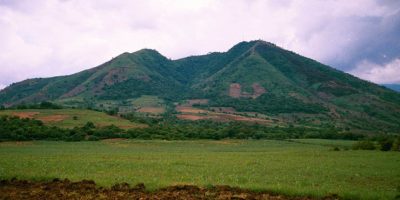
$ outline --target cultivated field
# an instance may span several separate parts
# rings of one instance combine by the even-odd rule
[[[82,126],[89,122],[93,122],[97,126],[103,126],[114,125],[124,129],[134,128],[139,127],[143,127],[144,125],[128,121],[128,120],[113,116],[105,114],[107,113],[88,110],[74,109],[28,109],[26,110],[8,110],[0,111],[0,115],[10,115],[17,116],[21,118],[32,118],[43,121],[46,125],[55,126],[63,128],[70,128]]]
[[[393,199],[399,194],[400,180],[400,157],[398,152],[364,151],[342,150],[351,146],[351,142],[344,141],[316,140],[271,141],[265,140],[256,141],[248,140],[198,141],[152,141],[118,140],[113,139],[95,142],[47,142],[43,141],[31,142],[6,142],[0,143],[0,179],[7,179],[13,178],[33,180],[47,180],[55,178],[67,178],[73,181],[79,181],[85,179],[95,180],[100,186],[110,186],[116,183],[126,182],[132,185],[143,183],[151,190],[162,187],[180,184],[191,184],[208,187],[212,185],[224,185],[237,186],[254,190],[266,190],[289,195],[301,196],[308,195],[318,197],[334,194],[347,198],[378,199]],[[339,146],[342,151],[333,151],[331,146]]]
[[[221,107],[215,108],[215,107],[210,110],[219,110],[217,111],[219,112],[202,109],[196,108],[189,106],[176,106],[176,111],[177,111],[182,114],[177,114],[177,118],[185,120],[210,120],[226,122],[229,121],[239,121],[244,122],[257,123],[267,125],[271,125],[273,121],[269,120],[255,117],[253,113],[253,117],[249,117],[240,115],[240,113],[234,111],[232,115],[230,112],[224,113],[222,112],[230,110],[226,108],[221,109]]]

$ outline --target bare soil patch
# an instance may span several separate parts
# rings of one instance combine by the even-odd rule
[[[129,139],[121,138],[111,138],[109,139],[105,139],[101,140],[102,142],[109,143],[113,143],[123,141],[125,141]]]
[[[242,86],[238,83],[231,83],[229,89],[229,96],[233,98],[241,98],[239,97],[251,98],[255,99],[263,94],[267,92],[268,91],[264,88],[258,83],[254,83],[252,84],[253,94],[251,94],[247,92],[242,92]]]
[[[266,89],[259,84],[258,83],[254,83],[252,86],[253,90],[253,96],[251,97],[256,98],[267,92]]]
[[[204,105],[208,104],[209,100],[207,99],[188,99],[190,100],[185,100],[185,103],[181,104],[183,105],[181,106],[190,107],[196,104],[197,105]]]
[[[164,113],[165,109],[164,111],[164,108],[160,107],[143,107],[137,110],[139,112],[145,113],[160,114]]]
[[[22,118],[32,118],[36,115],[40,113],[38,112],[14,112],[12,113],[11,114],[11,115],[16,116]]]
[[[229,92],[229,96],[233,98],[240,98],[241,96],[241,85],[237,83],[233,83],[231,84],[230,85]]]
[[[205,110],[200,109],[187,106],[177,106],[176,109],[178,112],[187,113],[206,113],[209,111]]]
[[[178,117],[176,118],[187,120],[201,120],[212,119],[216,119],[216,117],[212,116],[200,115],[184,114],[180,114],[176,116]]]
[[[190,99],[189,101],[188,99],[188,104],[192,106],[195,104],[202,104],[200,105],[208,104],[208,99]]]
[[[6,142],[0,142],[0,146],[26,146],[31,145],[34,143],[31,141],[8,141]]]
[[[227,119],[237,121],[251,122],[264,123],[271,123],[271,121],[269,120],[257,118],[247,117],[238,115],[228,114],[220,114],[219,116],[225,119]]]
[[[166,187],[153,192],[147,191],[144,184],[139,184],[133,187],[126,183],[117,184],[109,188],[98,187],[94,181],[89,180],[85,180],[77,182],[72,182],[67,179],[63,180],[55,179],[50,182],[34,182],[22,180],[4,180],[0,181],[0,199],[50,199],[132,199],[169,199],[192,200],[219,199],[217,200],[240,199],[244,200],[249,199],[256,200],[265,199],[276,200],[297,199],[295,200],[313,199],[309,197],[291,197],[265,192],[255,192],[238,188],[226,186],[217,186],[206,188],[199,187],[191,185],[182,185]],[[321,199],[338,199],[338,197],[333,195]]]
[[[37,118],[37,119],[42,121],[46,123],[47,122],[57,122],[62,121],[68,118],[70,116],[68,115],[51,115],[47,116],[42,116]]]
[[[237,111],[232,107],[210,107],[210,110],[214,112],[230,113],[234,113]]]

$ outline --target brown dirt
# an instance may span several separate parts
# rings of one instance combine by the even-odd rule
[[[237,83],[231,83],[229,89],[229,96],[233,98],[241,98],[239,97],[251,98],[255,99],[263,94],[267,92],[267,90],[258,83],[254,83],[252,84],[253,94],[248,93],[246,92],[242,92],[241,89],[241,85]]]
[[[237,83],[233,83],[231,84],[230,85],[229,92],[229,96],[233,98],[240,98],[241,96],[241,85]]]
[[[267,92],[266,89],[259,84],[258,83],[254,83],[252,86],[253,90],[253,96],[251,97],[256,98]]]
[[[202,120],[211,119],[215,119],[215,117],[211,116],[200,115],[184,114],[180,114],[176,116],[178,117],[176,118],[187,120]]]
[[[223,200],[240,199],[244,200],[249,199],[255,200],[264,199],[278,200],[293,199],[301,200],[306,199],[313,199],[309,197],[290,197],[264,192],[254,192],[247,190],[226,186],[218,186],[207,188],[203,188],[190,185],[182,185],[166,187],[153,192],[146,191],[144,184],[139,184],[133,187],[126,183],[117,184],[109,188],[98,187],[94,181],[86,180],[78,182],[72,182],[66,179],[64,180],[55,179],[50,182],[34,182],[14,179],[12,180],[4,180],[0,181],[0,199],[11,199],[15,200],[22,199],[31,199],[35,200],[50,199],[111,199],[115,200],[120,199],[141,199],[145,200],[150,199],[166,199],[170,200],[175,199],[195,200],[197,199],[204,200],[208,199]],[[339,199],[334,195],[323,198],[324,199]]]
[[[199,105],[204,105],[208,104],[208,101],[210,100],[206,99],[187,99],[189,100],[185,100],[185,102],[181,104],[181,106],[186,107],[190,107],[196,104]]]
[[[36,115],[40,113],[38,112],[14,112],[12,113],[11,114],[11,115],[16,116],[22,118],[32,118]]]
[[[184,114],[179,114],[178,113],[177,118],[185,120],[209,120],[209,119],[222,122],[233,121],[239,121],[252,123],[265,124],[271,124],[272,122],[273,121],[269,120],[257,118],[246,117],[237,115],[230,114],[216,113],[211,113],[208,115],[197,115],[196,113],[190,114],[186,114],[188,113]]]
[[[195,104],[202,104],[200,105],[208,104],[208,99],[190,99],[189,101],[188,99],[188,103],[191,107],[192,106]]]
[[[273,121],[269,120],[257,118],[248,117],[242,116],[231,114],[218,114],[218,117],[221,118],[228,120],[240,121],[247,122],[251,122],[264,124],[268,124],[272,122]]]
[[[46,123],[47,122],[57,122],[62,121],[68,118],[70,116],[66,115],[51,115],[47,116],[42,116],[37,118],[37,119],[42,121]]]
[[[210,110],[215,112],[230,113],[234,113],[237,111],[232,107],[210,107]]]
[[[0,147],[3,146],[26,146],[33,145],[33,142],[31,141],[9,141],[5,142],[0,142]]]
[[[209,111],[205,110],[199,109],[191,107],[183,106],[177,106],[176,109],[178,112],[187,113],[206,113]]]
[[[165,109],[164,111],[164,108],[160,107],[143,107],[137,110],[139,112],[145,113],[160,114],[164,113]]]

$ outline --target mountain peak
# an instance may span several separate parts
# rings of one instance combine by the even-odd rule
[[[246,41],[243,42],[250,44],[252,47],[261,46],[275,46],[273,47],[277,46],[273,43],[269,42],[259,39],[259,40]]]
[[[265,41],[260,39],[261,40],[243,41],[241,42],[232,47],[229,51],[233,51],[244,52],[248,51],[253,50],[258,47],[277,47],[276,45],[270,42]]]
[[[133,54],[144,54],[142,53],[147,54],[154,54],[161,55],[158,51],[154,49],[144,48],[142,49],[141,49],[132,53]]]

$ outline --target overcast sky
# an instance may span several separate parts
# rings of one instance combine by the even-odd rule
[[[400,0],[214,0],[135,0],[129,1],[119,0],[0,0],[0,88],[28,78],[70,74],[99,65],[124,52],[133,52],[143,48],[155,49],[167,57],[174,59],[216,51],[225,51],[240,41],[260,39],[274,43],[280,46],[376,83],[400,83]]]

